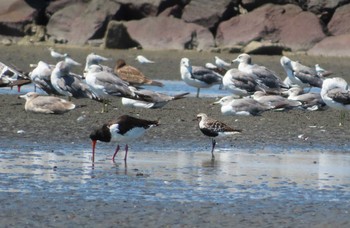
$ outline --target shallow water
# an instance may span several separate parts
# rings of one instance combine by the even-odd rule
[[[34,193],[43,197],[52,194],[64,193],[66,198],[80,198],[89,200],[98,199],[109,201],[118,199],[123,200],[171,201],[184,202],[193,201],[200,202],[204,201],[225,203],[231,200],[248,198],[253,199],[259,199],[268,198],[294,200],[302,203],[310,200],[323,202],[332,201],[350,202],[350,151],[339,151],[333,152],[320,149],[305,151],[294,149],[287,150],[276,147],[265,150],[234,149],[236,150],[220,149],[216,150],[216,161],[211,161],[210,152],[188,148],[164,148],[159,149],[152,145],[141,148],[132,148],[126,165],[123,161],[123,153],[118,154],[115,164],[111,162],[112,146],[103,145],[99,146],[95,159],[95,165],[91,164],[91,150],[74,145],[64,145],[62,149],[54,151],[40,150],[36,147],[23,149],[3,148],[0,152],[0,192]]]

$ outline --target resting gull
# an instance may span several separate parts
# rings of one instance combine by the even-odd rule
[[[263,104],[249,97],[239,98],[238,99],[233,96],[226,96],[224,97],[223,97],[219,100],[213,103],[214,104],[220,104],[221,106],[221,113],[224,115],[236,115],[245,116],[254,115],[252,116],[258,115],[272,108],[269,105]]]
[[[274,109],[289,109],[298,107],[302,105],[302,104],[300,101],[290,100],[286,98],[279,95],[269,95],[261,91],[258,91],[254,93],[252,97],[259,102],[269,106]]]
[[[52,114],[61,114],[69,111],[74,109],[76,107],[73,103],[58,97],[50,96],[42,96],[35,92],[29,92],[29,93],[19,96],[22,98],[26,100],[25,106],[25,110],[31,112],[39,113]]]
[[[153,63],[155,62],[151,60],[150,60],[145,57],[141,55],[139,55],[134,59],[136,60],[140,63],[142,64]]]
[[[317,110],[321,109],[320,108],[325,106],[325,104],[321,97],[320,93],[310,92],[306,93],[305,94],[303,89],[299,87],[292,87],[287,91],[288,97],[288,99],[302,102],[302,107],[312,111]]]

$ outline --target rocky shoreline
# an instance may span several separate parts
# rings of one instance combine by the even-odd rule
[[[182,50],[188,49],[205,51],[224,52],[244,52],[252,54],[280,54],[284,51],[303,52],[313,55],[336,56],[349,56],[350,50],[346,44],[350,41],[349,10],[350,5],[348,0],[328,1],[254,1],[250,0],[236,1],[229,0],[209,1],[192,0],[188,1],[157,0],[127,1],[98,0],[86,1],[67,1],[63,0],[55,1],[33,1],[11,0],[0,3],[0,27],[3,28],[0,33],[3,45],[44,43],[49,45],[60,44],[79,46],[95,46],[120,49],[139,48],[147,50],[163,50],[167,49]]]

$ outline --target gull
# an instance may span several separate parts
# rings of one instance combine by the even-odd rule
[[[92,141],[92,162],[94,162],[96,142],[98,141],[107,142],[117,142],[118,144],[112,158],[113,163],[120,148],[119,143],[124,142],[126,143],[124,161],[127,162],[128,146],[129,142],[135,141],[145,133],[149,129],[160,124],[158,121],[154,121],[136,118],[128,115],[123,115],[114,120],[104,124],[100,127],[96,129],[90,134],[90,138]]]
[[[226,73],[223,78],[222,82],[223,84],[223,88],[228,90],[231,92],[235,95],[240,96],[246,96],[257,91],[265,91],[258,83],[256,79],[253,74],[246,73],[237,69],[231,69],[226,72]]]
[[[28,93],[19,97],[22,98],[26,100],[25,106],[25,110],[31,112],[37,113],[54,114],[62,114],[69,111],[74,109],[76,107],[73,103],[63,99],[57,97],[51,96],[42,96],[35,92],[30,92]]]
[[[152,61],[141,55],[139,55],[134,59],[136,60],[140,63],[142,64],[153,63],[155,62],[153,61]]]
[[[254,75],[261,85],[263,84],[271,90],[275,90],[277,93],[280,92],[281,88],[287,88],[287,87],[276,73],[266,67],[255,64],[252,64],[251,56],[247,54],[243,53],[244,54],[241,54],[235,59],[231,62],[239,62],[238,69],[239,70],[244,72],[250,74]]]
[[[328,71],[322,68],[322,66],[321,68],[319,64],[315,64],[315,68],[316,72],[319,77],[326,77],[332,74],[332,72],[330,71]]]
[[[103,102],[103,107],[102,112],[106,112],[107,100],[109,96],[118,96],[133,97],[134,93],[129,89],[129,84],[121,79],[116,75],[108,71],[104,71],[102,66],[98,65],[91,65],[88,70],[86,77],[86,83],[91,89]]]
[[[214,71],[208,69],[204,67],[198,66],[193,66],[190,64],[190,60],[187,58],[182,58],[180,64],[180,69],[181,77],[184,82],[189,85],[197,88],[197,93],[196,97],[199,97],[200,88],[208,88],[214,85],[218,84],[222,84],[222,76]]]
[[[303,104],[299,101],[294,100],[290,100],[286,98],[279,95],[268,95],[265,93],[261,91],[257,91],[253,94],[252,98],[256,100],[263,104],[267,105],[274,109],[288,109],[298,107],[302,105]]]
[[[321,96],[326,105],[332,108],[336,109],[341,110],[340,121],[339,125],[341,126],[344,118],[345,118],[345,112],[343,111],[347,111],[350,110],[350,92],[348,84],[343,78],[337,77],[333,77],[335,78],[328,78],[324,80],[321,91]]]
[[[209,117],[204,113],[200,113],[197,115],[197,119],[199,122],[198,126],[201,132],[212,139],[212,150],[211,148],[212,160],[216,159],[215,158],[214,153],[214,149],[216,144],[216,140],[213,138],[218,137],[227,136],[241,133],[242,130],[232,128],[224,123],[215,119]]]
[[[318,76],[315,69],[305,66],[299,63],[300,62],[293,61],[287,57],[286,56],[282,56],[280,60],[280,62],[282,66],[287,74],[287,76],[293,84],[294,84],[302,88],[309,87],[317,87],[321,88],[322,87],[323,79]]]
[[[36,87],[38,87],[48,94],[51,95],[61,95],[55,89],[52,84],[51,81],[50,77],[53,70],[55,66],[50,65],[46,63],[43,61],[39,61],[35,68],[29,73],[29,76],[35,86],[34,90],[36,91]]]
[[[288,95],[288,99],[302,102],[302,107],[312,111],[317,110],[321,109],[320,108],[325,106],[325,104],[321,97],[320,93],[311,93],[313,92],[304,93],[304,91],[302,88],[298,87],[291,87],[287,92]]]
[[[63,54],[60,53],[56,51],[51,47],[47,48],[49,49],[51,57],[58,59],[65,59],[63,58],[67,57],[67,53]]]
[[[99,65],[103,62],[112,60],[109,58],[107,58],[96,54],[92,52],[88,56],[87,54],[86,61],[84,71],[85,74],[88,70],[89,66],[94,65]],[[108,70],[112,71],[111,68],[107,67],[103,69],[110,69]]]
[[[232,66],[230,65],[232,64],[225,61],[217,56],[215,56],[215,62],[216,66],[220,67],[218,68],[224,68]]]
[[[183,93],[172,96],[166,94],[160,93],[155,92],[150,90],[136,90],[134,87],[133,91],[135,95],[135,98],[131,98],[123,97],[122,100],[122,104],[127,107],[140,108],[155,109],[164,107],[168,102],[175,100],[181,99],[190,93]]]
[[[212,63],[209,62],[205,64],[205,68],[212,70],[216,72],[221,75],[224,75],[227,71],[226,69],[222,68],[220,68]]]
[[[52,85],[57,92],[62,95],[67,96],[68,96],[70,100],[71,97],[78,98],[84,98],[97,99],[96,95],[91,91],[88,85],[83,82],[80,78],[75,76],[75,75],[70,73],[70,65],[68,64],[64,61],[59,61],[56,65],[51,74],[50,80]]]
[[[117,59],[116,65],[114,69],[114,73],[118,75],[119,77],[125,81],[127,81],[130,85],[134,86],[138,86],[149,85],[163,87],[163,83],[147,78],[141,71],[134,67],[126,64],[125,60],[121,59]]]
[[[213,103],[214,104],[220,104],[221,106],[221,113],[224,115],[233,115],[246,116],[250,116],[250,115],[254,116],[258,115],[272,108],[269,105],[263,104],[253,99],[254,98],[247,97],[236,99],[236,97],[232,96],[226,96],[224,97],[223,97],[219,100]]]

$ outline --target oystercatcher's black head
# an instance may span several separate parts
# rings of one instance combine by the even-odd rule
[[[98,140],[104,142],[110,142],[111,140],[111,135],[110,130],[107,125],[108,124],[105,124],[101,127],[103,128],[96,129],[90,133],[90,138],[92,141],[96,141]]]

